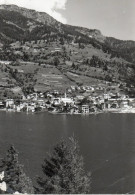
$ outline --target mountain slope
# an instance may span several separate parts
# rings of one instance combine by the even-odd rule
[[[122,58],[126,59],[126,60],[131,62],[134,63],[135,63],[135,41],[125,41],[116,39],[111,37],[107,37],[105,41],[106,44],[114,50],[116,50]]]
[[[62,24],[47,14],[42,12],[38,12],[13,5],[0,5],[0,43],[4,44],[0,48],[0,60],[18,61],[20,60],[25,61],[29,61],[39,63],[39,65],[46,64],[57,67],[57,68],[65,78],[65,76],[73,82],[81,84],[86,82],[84,81],[97,80],[115,82],[119,83],[124,82],[135,85],[135,68],[134,64],[135,60],[135,41],[123,41],[103,36],[99,30],[95,29],[88,29],[86,28]],[[80,75],[75,77],[71,77],[71,75]],[[84,78],[81,81],[80,78]]]
[[[34,10],[30,10],[25,8],[19,7],[15,5],[0,5],[0,9],[3,10],[19,13],[23,16],[27,18],[32,19],[36,21],[44,24],[48,23],[50,25],[54,25],[60,23],[57,21],[52,17],[46,13],[44,12],[37,12]]]
[[[117,39],[113,38],[109,38],[102,35],[100,31],[95,29],[90,29],[79,27],[67,25],[65,25],[57,21],[53,18],[47,14],[42,12],[36,12],[35,10],[31,10],[24,8],[19,7],[15,5],[0,5],[0,32],[1,36],[0,40],[2,43],[11,42],[18,40],[32,40],[43,39],[47,35],[53,34],[60,37],[64,37],[67,40],[73,41],[74,40],[79,41],[83,43],[89,43],[93,45],[95,47],[99,49],[103,49],[104,51],[109,53],[113,56],[119,56],[125,59],[126,60],[134,63],[135,61],[135,42],[133,41],[121,41]]]
[[[51,33],[53,31],[57,33],[64,34],[64,33],[72,35],[83,36],[87,36],[87,38],[92,37],[96,39],[104,40],[104,38],[98,30],[91,30],[84,28],[79,27],[75,27],[68,25],[64,25],[53,18],[47,14],[42,12],[36,12],[35,10],[31,10],[23,8],[21,8],[15,5],[0,5],[0,14],[1,22],[0,20],[1,26],[5,25],[6,26],[7,22],[9,25],[8,29],[14,28],[18,28],[18,32],[17,35],[16,39],[19,39],[17,38],[22,37],[22,32],[19,32],[19,30],[25,31],[25,32],[29,33],[29,38],[31,34],[31,33],[35,28],[38,29],[38,27],[40,32],[42,29],[42,33],[41,36],[43,36],[43,33],[46,33],[45,28],[50,28],[47,33]],[[10,36],[8,32],[8,36],[12,38],[12,32]],[[6,27],[5,27],[5,34],[7,29]],[[25,39],[26,38],[26,34],[24,34]]]

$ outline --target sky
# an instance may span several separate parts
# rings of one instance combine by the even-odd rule
[[[49,14],[59,21],[66,24],[69,24],[77,26],[81,26],[86,27],[92,29],[99,29],[102,33],[104,35],[113,37],[124,40],[135,40],[135,0],[0,0],[0,4],[14,4],[20,6],[45,12]]]

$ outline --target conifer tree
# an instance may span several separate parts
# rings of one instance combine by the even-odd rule
[[[17,192],[22,193],[34,193],[34,191],[32,183],[30,179],[26,175],[23,170],[23,166],[19,164],[18,158],[18,154],[14,146],[11,146],[8,151],[5,157],[5,158],[2,159],[0,166],[0,170],[1,172],[4,171],[4,179],[2,179],[6,182],[7,186],[7,189],[8,193],[13,193],[17,191]]]
[[[90,187],[91,179],[90,174],[85,174],[84,167],[83,159],[79,154],[79,149],[78,144],[74,138],[70,138],[67,142],[63,140],[58,144],[54,147],[52,154],[49,155],[47,159],[45,159],[42,168],[44,176],[37,179],[38,187],[36,187],[36,192],[44,194],[48,193],[53,194],[82,194],[90,193]]]

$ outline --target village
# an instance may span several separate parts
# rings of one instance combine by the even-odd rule
[[[40,92],[35,92],[26,96],[22,95],[21,99],[16,100],[14,99],[8,99],[1,101],[0,102],[0,109],[6,111],[11,112],[11,111],[15,112],[19,112],[36,113],[47,111],[54,114],[95,114],[105,112],[134,112],[135,110],[135,98],[132,97],[132,98],[122,92],[121,92],[119,84],[115,84],[114,86],[111,85],[107,87],[99,86],[72,86],[69,88],[65,90],[65,92],[60,91],[56,90],[48,91],[44,93]]]

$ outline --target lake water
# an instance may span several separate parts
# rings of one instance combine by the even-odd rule
[[[91,171],[92,175],[92,189],[91,193],[122,193],[135,192],[135,114],[103,114],[86,116],[78,115],[52,115],[48,113],[33,114],[17,113],[12,113],[0,112],[0,158],[3,156],[10,144],[14,144],[16,148],[19,152],[20,162],[24,164],[24,168],[28,176],[30,176],[34,182],[37,175],[41,174],[41,164],[48,151],[51,150],[52,145],[56,144],[62,137],[66,138],[74,134],[79,143],[80,151],[84,158],[85,166],[86,171]]]

